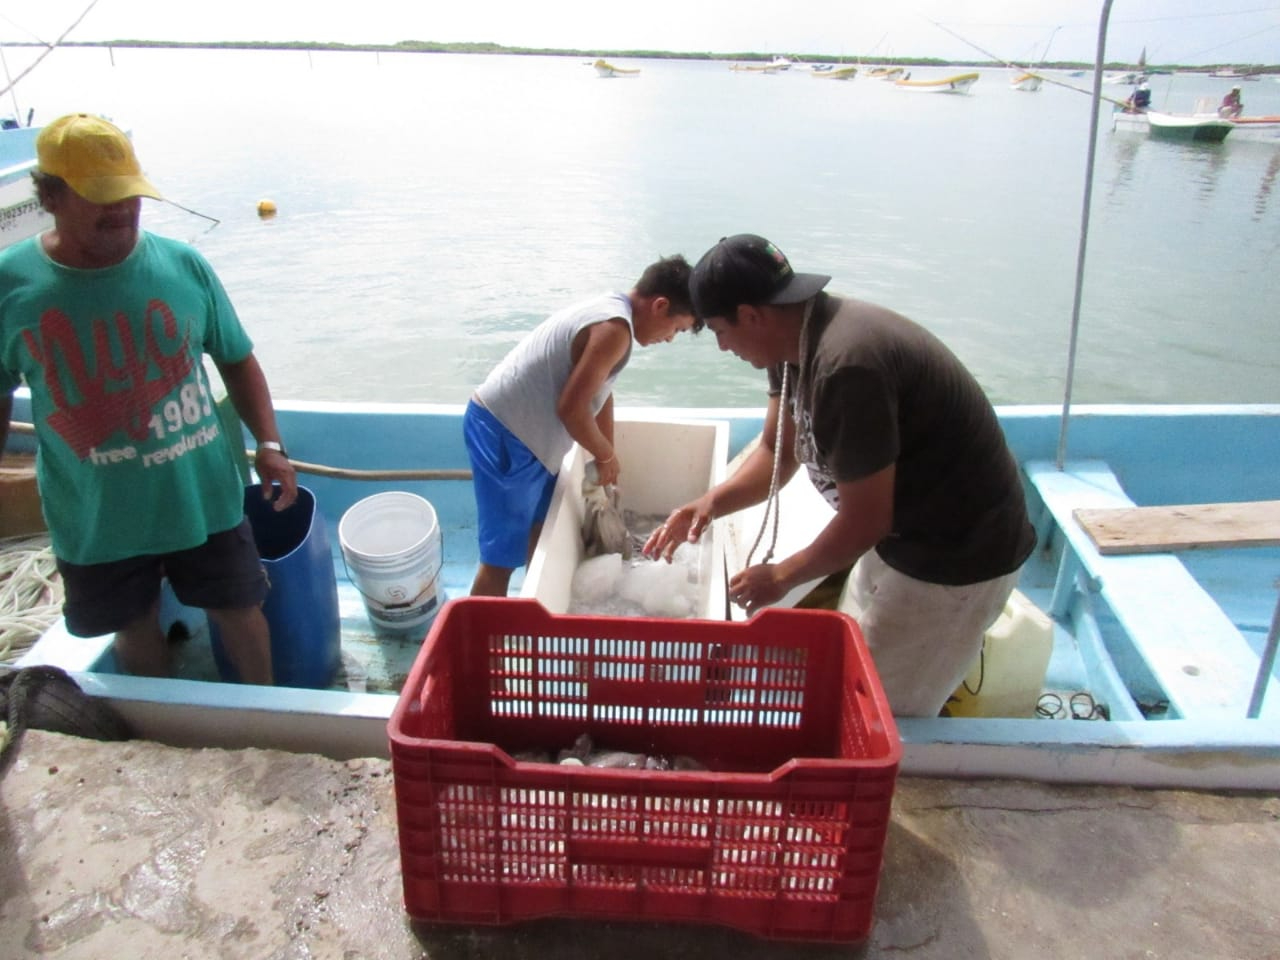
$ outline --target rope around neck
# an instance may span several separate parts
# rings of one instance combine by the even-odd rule
[[[769,546],[760,563],[769,563],[773,556],[776,545],[780,519],[779,483],[783,432],[783,418],[787,413],[789,374],[789,365],[784,361],[782,368],[782,373],[778,413],[775,428],[775,442],[769,491],[766,499],[764,514],[759,532],[747,556],[745,567],[751,566],[753,557],[763,537],[772,515],[773,527]],[[816,300],[811,297],[805,304],[801,326],[802,330],[806,327]]]
[[[779,407],[775,428],[775,443],[770,484],[760,529],[747,556],[745,567],[750,567],[756,550],[759,546],[772,515],[773,521],[773,528],[769,546],[760,563],[769,563],[772,559],[777,539],[780,510],[778,499],[778,484],[781,460],[780,451],[783,434],[783,418],[786,412],[789,377],[788,373],[789,365],[783,362]]]

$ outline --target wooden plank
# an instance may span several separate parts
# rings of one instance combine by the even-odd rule
[[[1104,555],[1163,552],[1218,547],[1267,546],[1280,545],[1280,500],[1179,505],[1150,507],[1075,509],[1072,515],[1093,541],[1099,553]]]

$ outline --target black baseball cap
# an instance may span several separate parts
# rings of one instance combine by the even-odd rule
[[[820,292],[831,279],[828,275],[796,273],[783,253],[771,242],[755,234],[740,234],[725,238],[705,253],[695,266],[690,279],[690,290],[696,316],[700,318],[734,315],[737,305],[784,304],[800,303]]]

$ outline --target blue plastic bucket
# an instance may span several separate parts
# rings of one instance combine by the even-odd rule
[[[323,688],[331,686],[341,661],[341,628],[335,570],[325,525],[317,510],[313,492],[299,485],[297,500],[288,509],[277,512],[263,497],[260,483],[245,487],[244,507],[271,587],[262,608],[270,629],[273,675],[277,686]],[[238,679],[221,644],[216,626],[210,620],[210,630],[215,661],[224,680]]]

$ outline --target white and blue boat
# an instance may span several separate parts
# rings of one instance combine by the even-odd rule
[[[1078,719],[959,717],[899,720],[906,773],[935,776],[1001,776],[1054,781],[1222,788],[1280,788],[1280,693],[1274,678],[1276,584],[1280,555],[1276,502],[1280,497],[1280,405],[1076,407],[1067,418],[1068,455],[1059,463],[1064,411],[1057,407],[1001,407],[997,413],[1021,465],[1040,541],[1021,578],[1020,590],[1053,618],[1053,645],[1043,690]],[[88,693],[111,701],[142,737],[176,744],[275,747],[345,757],[387,753],[386,724],[424,631],[391,639],[375,632],[339,549],[338,525],[345,511],[374,492],[412,491],[432,503],[441,528],[440,601],[466,596],[477,562],[474,509],[459,406],[281,404],[279,424],[295,460],[324,467],[302,468],[332,546],[341,615],[343,668],[331,689],[240,686],[221,682],[211,664],[190,663],[178,679],[161,680],[123,675],[113,666],[108,639],[74,640],[57,624],[19,664],[51,663],[70,671]],[[761,412],[724,409],[648,409],[620,415],[676,425],[693,420],[722,424],[730,458],[760,434]],[[1099,545],[1077,518],[1077,510],[1108,511],[1136,527],[1125,542]],[[1222,505],[1216,531],[1207,537],[1193,521],[1208,505]],[[823,522],[821,516],[783,504],[783,525]],[[30,420],[29,402],[20,391],[15,401],[15,421]],[[9,445],[20,448],[32,438],[18,431]]]

